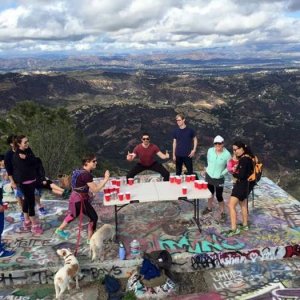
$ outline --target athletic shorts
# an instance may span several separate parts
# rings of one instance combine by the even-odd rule
[[[232,191],[231,196],[235,197],[239,199],[239,201],[241,201],[245,200],[253,189],[253,188],[255,184],[254,182],[244,181],[237,181],[234,185]]]

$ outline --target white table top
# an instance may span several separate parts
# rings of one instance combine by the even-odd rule
[[[135,183],[132,185],[121,185],[120,192],[124,193],[129,192],[131,193],[131,199],[126,201],[125,196],[123,201],[111,199],[110,201],[102,201],[105,206],[119,205],[123,205],[129,203],[133,201],[144,202],[169,201],[173,201],[178,200],[179,197],[185,197],[188,199],[206,199],[212,196],[208,189],[203,189],[199,190],[194,187],[194,182],[189,183],[185,182],[181,184],[172,183],[168,182],[149,182],[145,183]],[[183,186],[187,187],[187,195],[182,195],[182,188]]]

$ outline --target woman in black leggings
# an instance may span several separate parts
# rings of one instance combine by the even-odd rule
[[[25,135],[21,135],[16,137],[15,142],[15,146],[16,150],[13,156],[13,176],[16,183],[20,188],[24,195],[24,200],[22,206],[22,211],[23,211],[25,220],[23,224],[24,229],[28,231],[31,227],[31,231],[35,234],[42,234],[43,232],[41,226],[37,221],[35,215],[35,194],[37,174],[36,171],[36,158],[34,154],[30,148],[28,139]]]

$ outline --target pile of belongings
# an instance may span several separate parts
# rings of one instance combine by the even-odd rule
[[[134,291],[135,295],[138,299],[162,299],[175,293],[175,289],[174,276],[171,271],[172,258],[168,251],[164,250],[154,251],[150,253],[144,253],[143,257],[143,261],[141,267],[137,271],[133,272],[128,280],[127,285],[127,291]]]

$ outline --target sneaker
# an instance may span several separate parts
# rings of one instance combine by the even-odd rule
[[[8,258],[14,255],[15,255],[15,251],[11,251],[3,249],[1,250],[0,251],[0,259],[4,258]]]
[[[34,224],[36,225],[32,225],[32,227],[31,232],[36,235],[40,235],[43,234],[43,230],[40,224]]]
[[[41,207],[38,209],[39,213],[40,216],[44,216],[48,214],[47,213],[44,207]]]
[[[207,207],[202,211],[202,215],[205,215],[212,212],[212,210]]]
[[[25,220],[24,213],[22,213],[24,212],[20,213],[20,218],[21,222],[24,222]]]
[[[65,231],[58,228],[55,230],[55,232],[58,236],[59,234],[59,238],[60,237],[67,240],[69,238],[70,234],[71,233],[65,232]]]
[[[225,213],[221,213],[221,216],[220,221],[222,222],[226,222],[226,214]]]
[[[243,231],[248,231],[250,229],[248,225],[238,224],[240,230]]]
[[[240,230],[241,229],[237,228],[234,230],[230,230],[225,233],[226,237],[230,237],[240,234]]]

